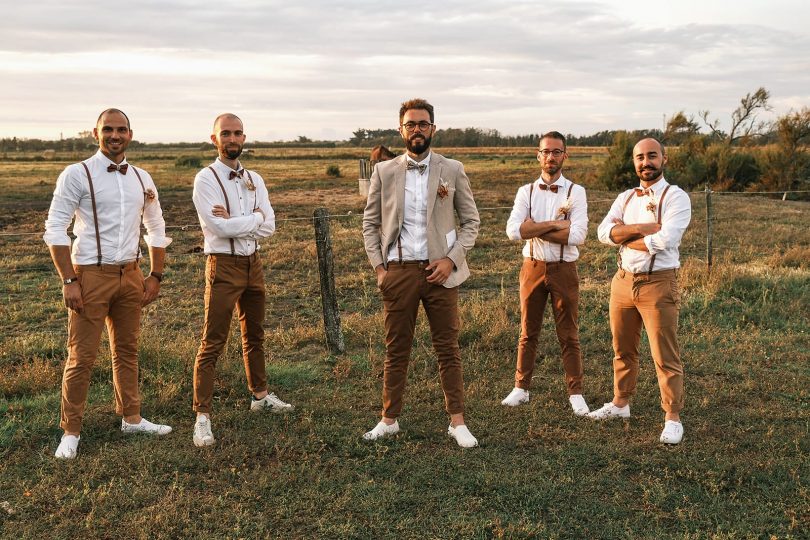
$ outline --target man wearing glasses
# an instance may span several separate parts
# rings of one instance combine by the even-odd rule
[[[430,151],[431,140],[435,131],[433,106],[420,98],[402,103],[399,113],[400,132],[406,147],[406,153],[392,160],[377,164],[372,175],[363,226],[365,248],[383,298],[386,353],[384,367],[382,420],[362,437],[369,441],[399,432],[398,417],[401,412],[418,307],[421,300],[429,322],[434,349],[437,356],[446,409],[452,419],[447,433],[462,447],[474,447],[479,443],[465,425],[463,378],[459,345],[458,286],[470,275],[465,256],[474,245],[480,222],[468,179],[461,163]],[[455,229],[457,213],[460,230]]]
[[[575,184],[563,176],[562,167],[567,156],[565,138],[561,133],[552,130],[541,137],[537,154],[541,167],[541,177],[518,190],[506,228],[507,236],[514,241],[524,241],[523,260],[519,279],[521,314],[521,329],[518,347],[514,390],[500,403],[513,407],[528,402],[532,376],[534,370],[538,340],[546,304],[550,295],[557,337],[561,347],[563,368],[570,404],[575,415],[582,416],[590,411],[582,395],[583,369],[578,332],[579,281],[577,272],[578,246],[585,242],[588,223],[586,193],[583,187]]]

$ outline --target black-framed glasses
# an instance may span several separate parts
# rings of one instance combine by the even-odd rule
[[[556,149],[552,150],[542,149],[544,150],[539,150],[538,153],[543,156],[541,157],[547,158],[550,156],[558,157],[562,156],[565,152],[564,150]]]
[[[408,122],[401,125],[407,132],[412,133],[418,128],[420,132],[424,132],[430,129],[434,124],[430,122],[424,121],[417,122]]]

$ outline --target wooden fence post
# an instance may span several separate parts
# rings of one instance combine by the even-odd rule
[[[333,256],[331,243],[328,210],[324,208],[317,208],[314,213],[314,219],[315,237],[318,259],[323,316],[328,348],[334,354],[344,353],[345,349],[344,338],[342,333],[335,289]]]
[[[712,268],[713,260],[713,251],[712,247],[713,233],[713,215],[712,198],[711,196],[712,192],[708,183],[707,183],[705,188],[706,206],[707,236],[706,252],[707,262],[707,270],[709,274]]]
[[[359,188],[359,194],[364,197],[367,197],[370,184],[371,168],[371,163],[364,159],[360,159],[359,162],[359,170],[360,168],[358,184]]]

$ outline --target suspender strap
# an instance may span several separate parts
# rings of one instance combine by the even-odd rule
[[[225,201],[226,209],[229,215],[231,213],[229,204],[229,200],[223,184],[220,179],[218,175],[213,167],[209,166],[208,168],[212,171],[222,191]],[[231,249],[231,255],[235,255],[235,247],[233,238],[229,238],[230,245]]]
[[[88,181],[91,199],[95,230],[97,249],[97,266],[101,266],[102,258],[100,236],[98,219],[96,203],[93,183],[89,169],[85,162],[81,162],[85,170]]]
[[[564,262],[564,256],[563,258],[564,252],[565,244],[561,244],[560,247],[560,258],[559,262]],[[574,183],[572,182],[569,187],[566,198],[566,203],[570,198],[571,194]],[[569,218],[568,212],[563,215],[563,220],[568,220]]]
[[[667,185],[660,198],[658,203],[657,212],[657,223],[661,226],[662,216],[662,212],[661,212],[664,199],[671,185]],[[657,254],[653,254],[651,258],[650,264],[648,272],[648,275],[652,273],[655,260]]]
[[[533,187],[534,181],[530,184],[529,201],[529,218],[532,219],[532,207],[531,209],[532,199]],[[533,237],[529,239],[530,255],[531,260],[534,261],[533,249],[534,241],[535,241]]]
[[[136,167],[132,166],[131,168],[134,172],[142,188],[143,196],[143,205],[141,215],[142,217],[145,208],[146,202],[146,189],[142,179]],[[140,234],[139,237],[138,244],[136,248],[136,262],[138,262],[140,258],[141,253],[140,246]]]

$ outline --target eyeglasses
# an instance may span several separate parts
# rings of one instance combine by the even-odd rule
[[[413,122],[408,122],[402,125],[407,132],[412,133],[418,128],[420,132],[424,132],[434,125],[433,123],[425,121],[421,121],[417,123]]]
[[[547,158],[550,156],[558,157],[562,156],[565,152],[564,150],[556,149],[552,150],[548,150],[544,149],[545,150],[539,150],[538,153],[543,156],[541,157]]]

